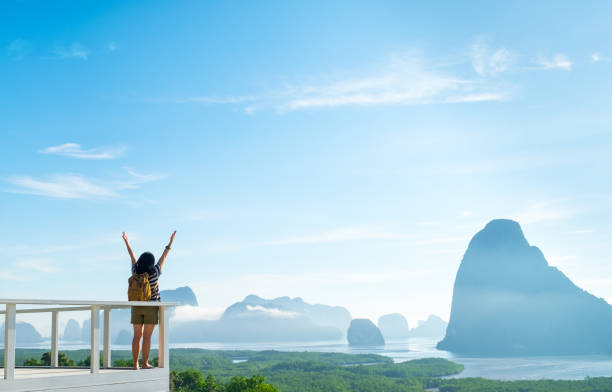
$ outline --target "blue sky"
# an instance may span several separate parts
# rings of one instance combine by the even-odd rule
[[[202,305],[201,316],[206,318],[248,294],[302,296],[306,301],[346,306],[355,316],[375,318],[387,312],[402,312],[412,325],[432,312],[448,319],[454,276],[470,237],[492,218],[518,219],[531,243],[540,247],[549,261],[585,289],[612,302],[611,148],[612,8],[608,2],[590,2],[588,7],[570,2],[368,2],[155,2],[0,2],[0,128],[3,152],[0,158],[0,297],[123,299],[130,263],[121,241],[121,231],[127,231],[136,252],[150,250],[159,256],[172,230],[179,230],[161,282],[162,288],[192,285]]]

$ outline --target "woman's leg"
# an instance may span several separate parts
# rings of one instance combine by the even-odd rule
[[[143,343],[142,347],[143,361],[143,368],[149,368],[151,367],[148,361],[150,351],[151,341],[151,337],[155,328],[155,324],[144,324]]]
[[[133,368],[137,370],[139,369],[138,359],[140,352],[140,341],[143,335],[143,324],[134,324],[134,335],[132,343]],[[143,351],[144,349],[144,343],[143,345]],[[143,354],[144,356],[144,351]],[[148,352],[147,355],[148,357]]]

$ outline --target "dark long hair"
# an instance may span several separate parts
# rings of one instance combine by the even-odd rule
[[[150,275],[154,273],[155,258],[153,254],[149,252],[145,252],[140,255],[137,261],[136,266],[136,273],[141,274],[146,272]]]

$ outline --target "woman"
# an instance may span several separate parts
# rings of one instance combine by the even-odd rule
[[[152,335],[159,318],[159,307],[132,307],[131,312],[131,323],[134,329],[134,335],[132,343],[132,350],[134,369],[138,371],[139,367],[138,359],[140,352],[140,342],[142,337],[142,351],[143,357],[142,366],[145,370],[152,367],[148,362]],[[124,231],[122,235],[132,262],[132,274],[138,274],[147,273],[149,282],[151,289],[151,297],[150,301],[161,301],[159,290],[158,279],[161,274],[166,257],[171,248],[176,232],[174,231],[171,236],[170,240],[158,262],[155,265],[155,257],[149,252],[143,252],[137,261],[128,242],[127,236]]]

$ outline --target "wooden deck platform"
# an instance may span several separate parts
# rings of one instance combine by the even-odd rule
[[[5,304],[4,309],[0,309],[0,314],[4,315],[4,360],[3,377],[0,381],[0,392],[84,391],[101,392],[107,391],[118,392],[152,392],[169,391],[169,308],[179,304],[170,302],[102,301],[29,299],[0,299],[0,304]],[[159,368],[136,371],[129,369],[113,368],[111,358],[111,310],[129,308],[133,306],[159,307]],[[51,313],[51,346],[49,367],[18,367],[15,360],[16,340],[16,315],[26,313]],[[99,358],[102,353],[102,365],[96,360],[90,361],[90,368],[59,368],[59,312],[83,311],[88,309],[91,315],[90,322],[90,358]],[[104,314],[103,352],[100,352],[100,312]],[[44,307],[31,308],[35,305]]]
[[[14,392],[39,391],[92,391],[101,392],[105,391],[124,392],[145,392],[168,391],[168,370],[163,368],[145,369],[137,371],[121,368],[100,369],[99,373],[92,374],[89,368],[61,368],[39,367],[24,367],[15,369],[15,377],[12,381],[0,379],[0,391]]]

